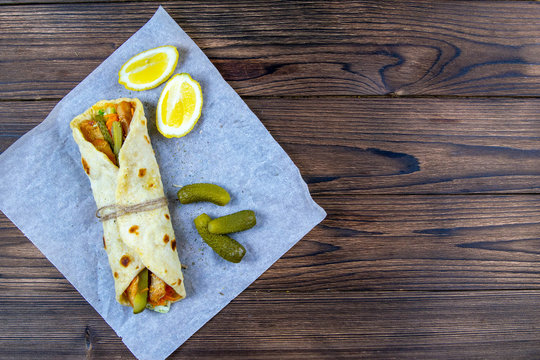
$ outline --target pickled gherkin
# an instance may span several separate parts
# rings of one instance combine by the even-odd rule
[[[106,125],[106,123],[104,119],[104,117],[101,113],[97,113],[94,117],[104,138],[109,144],[113,149],[114,145],[114,144]]]
[[[116,157],[117,158],[118,158],[119,152],[122,146],[123,135],[121,123],[117,121],[116,121],[112,123],[113,147],[113,151]]]
[[[238,212],[228,215],[211,220],[208,225],[208,232],[215,234],[225,234],[243,231],[252,228],[256,224],[256,220],[255,213],[250,210],[243,210]]]
[[[133,302],[133,313],[136,314],[142,312],[145,308],[147,304],[148,286],[148,269],[146,268],[139,273],[138,290]]]
[[[240,262],[247,250],[239,243],[235,240],[226,235],[213,234],[208,231],[208,224],[212,219],[206,214],[204,213],[193,220],[199,234],[206,243],[220,256],[224,259],[231,262],[236,263]]]
[[[228,192],[220,186],[212,184],[206,183],[197,183],[195,184],[187,185],[183,187],[179,190],[177,194],[178,198],[182,204],[189,204],[195,202],[203,202],[201,201],[211,202],[217,205],[223,206],[230,202],[230,196]]]

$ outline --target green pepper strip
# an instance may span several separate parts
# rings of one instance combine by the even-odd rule
[[[113,149],[113,141],[107,128],[106,123],[104,119],[104,116],[99,112],[95,115],[95,119],[104,138],[109,144]]]

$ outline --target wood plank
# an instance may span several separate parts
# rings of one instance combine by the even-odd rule
[[[345,195],[316,195],[313,199],[327,211],[327,218],[286,254],[254,283],[253,288],[287,291],[391,290],[417,290],[540,289],[538,274],[540,270],[540,197],[536,195],[481,196],[357,196]]]
[[[250,287],[255,290],[304,291],[413,290],[455,290],[540,289],[540,195],[514,195],[502,196],[482,195],[424,196],[318,195],[314,198],[328,213],[327,218],[289,251]],[[4,215],[0,219],[0,245],[2,250],[0,260],[0,287],[4,294],[21,291],[34,295],[69,291],[70,285]]]
[[[164,4],[165,8],[205,52],[233,87],[242,95],[364,95],[390,94],[403,95],[513,95],[536,96],[540,94],[539,44],[540,30],[536,20],[540,17],[540,7],[531,2],[474,1],[468,2],[440,1],[364,1],[344,2],[312,1],[308,2],[280,1],[253,2],[245,1],[171,1]],[[77,84],[151,17],[157,6],[156,2],[140,3],[111,3],[4,6],[0,7],[0,52],[2,59],[0,99],[27,99],[60,98]]]
[[[445,99],[425,98],[293,98],[247,98],[247,103],[300,169],[312,192],[318,194],[394,194],[516,193],[538,193],[540,188],[540,99],[478,98],[449,98]],[[0,101],[0,152],[4,150],[22,135],[38,124],[54,106],[55,102]]]
[[[258,292],[249,290],[243,293],[176,351],[170,358],[225,359],[279,359],[392,358],[437,358],[452,359],[475,358],[506,359],[528,359],[536,357],[540,337],[537,328],[540,318],[537,308],[540,298],[540,291],[454,292],[449,293],[397,292],[292,293]],[[95,359],[132,358],[117,336],[87,303],[77,293],[44,294],[37,300],[21,294],[1,297],[0,328],[0,345],[3,350],[2,359],[38,358],[42,359],[79,358]]]
[[[362,193],[383,194],[477,193],[488,192],[537,193],[540,189],[540,103],[535,99],[386,99],[382,98],[356,99],[263,99],[246,101],[300,169],[312,192],[324,194]]]

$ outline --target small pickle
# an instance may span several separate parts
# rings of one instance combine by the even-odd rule
[[[101,113],[98,112],[94,117],[104,138],[109,144],[112,149],[114,146],[113,141],[107,128],[106,123],[104,117]]]
[[[239,243],[235,240],[225,235],[213,234],[209,232],[207,227],[209,222],[212,220],[207,214],[204,213],[193,220],[197,229],[197,230],[202,238],[216,253],[224,259],[231,262],[236,263],[240,262],[247,250]]]
[[[115,121],[112,125],[113,145],[113,151],[117,159],[118,159],[118,155],[122,145],[122,140],[123,136],[121,123],[117,121]]]
[[[256,220],[255,213],[250,210],[243,210],[238,212],[228,215],[211,220],[208,225],[208,232],[215,234],[225,234],[243,231],[252,228],[256,224]]]
[[[139,273],[138,290],[133,302],[133,313],[136,314],[142,312],[145,308],[147,303],[148,289],[148,269],[146,268]]]
[[[228,192],[220,186],[212,184],[206,183],[197,183],[195,184],[187,185],[183,187],[179,190],[177,194],[178,198],[182,204],[189,204],[195,202],[203,202],[201,201],[211,202],[217,205],[222,206],[226,205],[230,200],[230,196]]]

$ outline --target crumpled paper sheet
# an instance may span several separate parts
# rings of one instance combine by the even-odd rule
[[[237,296],[326,216],[325,212],[311,199],[308,189],[295,165],[238,95],[226,82],[205,55],[161,6],[150,20],[61,101],[41,124],[21,138],[0,156],[0,208],[58,269],[109,324],[138,359],[164,359]],[[113,99],[122,97],[138,97],[144,104],[152,143],[157,157],[177,239],[180,261],[188,267],[184,272],[187,298],[173,305],[168,315],[149,311],[133,316],[131,309],[116,303],[112,276],[102,242],[102,226],[95,216],[96,207],[87,177],[82,168],[78,148],[73,140],[69,126],[70,120],[101,99]],[[155,106],[164,84],[154,89],[140,92],[129,91],[117,82],[117,72],[125,61],[141,51],[163,45],[174,45],[179,49],[180,57],[175,73],[187,72],[202,85],[204,101],[201,119],[191,133],[181,138],[166,139],[157,132],[155,125]],[[204,211],[214,218],[244,209],[255,210],[258,223],[253,229],[233,235],[235,239],[245,246],[247,254],[239,264],[228,263],[215,254],[199,237],[192,220]],[[181,205],[175,198],[177,189],[173,186],[199,182],[217,183],[230,191],[232,199],[227,206],[221,207],[208,203]]]

